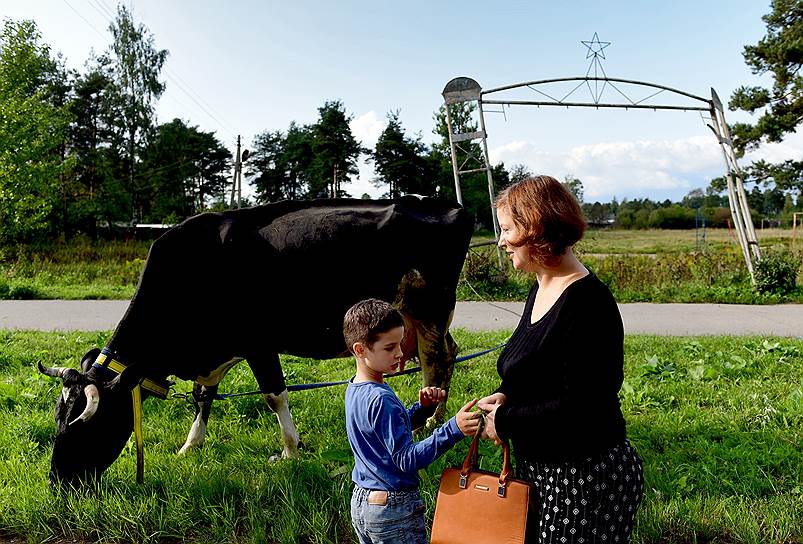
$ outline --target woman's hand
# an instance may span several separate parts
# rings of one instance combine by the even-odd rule
[[[435,405],[445,401],[447,395],[445,390],[438,387],[431,386],[423,388],[419,391],[419,404],[423,407],[427,407]]]
[[[478,401],[474,399],[464,405],[458,412],[455,417],[459,429],[464,436],[474,436],[478,430],[480,422],[481,414],[479,411],[470,411]]]
[[[486,413],[484,426],[481,437],[486,439],[493,440],[496,445],[500,445],[503,441],[498,437],[495,426],[495,415],[497,409],[502,403],[494,405],[493,409]]]
[[[487,413],[493,410],[498,406],[504,404],[506,401],[506,395],[500,392],[498,392],[480,399],[477,404],[477,407]]]

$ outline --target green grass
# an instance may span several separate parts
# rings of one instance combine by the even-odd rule
[[[132,297],[151,242],[135,241],[102,241],[94,242],[80,238],[67,243],[56,243],[38,246],[21,246],[5,249],[0,255],[0,299],[128,299]]]
[[[271,464],[266,460],[281,449],[277,423],[257,395],[215,403],[205,447],[182,458],[175,457],[191,424],[193,408],[183,400],[148,401],[145,406],[145,484],[135,485],[135,453],[132,442],[105,475],[97,492],[74,496],[53,494],[46,481],[54,431],[52,408],[61,384],[33,371],[38,359],[49,365],[74,365],[87,348],[103,345],[108,333],[70,333],[0,332],[0,499],[0,538],[24,535],[32,542],[61,539],[114,542],[351,542],[348,507],[350,455],[343,424],[343,386],[291,394],[291,406],[305,446],[299,459]],[[626,337],[626,382],[621,395],[629,436],[645,461],[646,495],[637,519],[634,543],[803,543],[803,341],[791,339],[718,337],[682,338],[630,336]],[[455,412],[465,400],[486,394],[496,387],[495,353],[462,363],[456,369],[447,412]],[[287,357],[282,359],[289,383],[343,380],[353,372],[348,358],[319,362]],[[445,466],[461,462],[469,443],[464,441],[421,474],[423,494],[431,517],[439,474]],[[455,333],[464,354],[494,345],[507,338],[505,333]],[[222,392],[248,391],[257,388],[245,364],[239,366],[222,382]],[[421,379],[414,375],[392,379],[392,385],[406,404],[414,400]],[[484,468],[499,467],[498,449],[484,443]],[[175,390],[187,392],[192,384],[180,381]]]

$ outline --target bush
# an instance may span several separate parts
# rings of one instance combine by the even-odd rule
[[[755,285],[757,292],[783,295],[795,292],[797,276],[801,265],[801,258],[800,254],[783,249],[766,251],[762,258],[754,266]]]
[[[26,282],[13,282],[8,285],[8,289],[5,294],[4,298],[12,300],[31,300],[43,298],[40,293],[39,289],[33,285]]]
[[[504,276],[500,275],[497,256],[495,247],[494,246],[476,248],[469,250],[464,263],[463,272],[464,279],[470,282],[483,282],[500,283],[505,280]]]

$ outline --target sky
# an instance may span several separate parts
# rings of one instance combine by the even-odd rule
[[[136,21],[151,30],[156,48],[170,51],[162,74],[167,87],[156,108],[160,124],[177,118],[214,134],[233,151],[239,134],[246,150],[259,132],[285,130],[291,123],[312,124],[325,101],[340,100],[351,118],[352,133],[365,147],[372,148],[386,123],[388,113],[397,110],[404,130],[430,144],[435,141],[433,116],[443,102],[442,91],[447,82],[457,76],[473,77],[485,90],[523,82],[587,75],[591,61],[585,44],[597,33],[600,42],[609,42],[600,65],[608,77],[643,81],[674,88],[708,99],[713,87],[725,104],[738,86],[772,83],[768,76],[753,75],[741,56],[745,45],[757,43],[767,32],[761,16],[769,11],[769,0],[585,1],[500,0],[494,3],[471,0],[386,1],[276,0],[125,0]],[[692,189],[707,187],[711,178],[724,174],[724,164],[719,146],[699,112],[517,106],[485,113],[491,163],[522,164],[534,173],[581,179],[587,202],[642,198],[679,200]],[[108,27],[116,10],[115,0],[2,0],[1,17],[36,21],[44,42],[63,55],[68,66],[82,71],[92,51],[104,52],[111,42]],[[760,158],[775,161],[803,157],[803,133],[797,132],[779,144],[765,145],[741,160],[743,167]],[[361,160],[359,177],[343,188],[354,196],[378,196],[387,189],[371,184],[374,174],[370,164]],[[752,120],[748,113],[725,111],[728,122]],[[621,86],[623,91],[637,101],[651,93]],[[616,89],[605,89],[601,102],[620,98]],[[571,98],[588,101],[589,92],[582,87]],[[554,86],[545,92],[566,94]],[[539,99],[534,93],[520,98]]]

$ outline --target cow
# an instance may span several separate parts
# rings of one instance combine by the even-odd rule
[[[82,358],[80,369],[39,367],[40,372],[62,379],[63,387],[55,407],[56,431],[50,469],[50,482],[77,486],[96,480],[119,456],[134,429],[133,391],[142,391],[142,397],[166,397],[169,376],[192,381],[197,414],[181,453],[202,443],[214,396],[223,377],[238,361],[246,360],[270,409],[276,413],[284,445],[281,457],[297,456],[299,438],[289,411],[288,394],[278,354],[321,359],[348,355],[342,333],[342,319],[347,309],[357,301],[371,297],[391,301],[401,312],[407,325],[402,347],[406,358],[418,357],[425,385],[449,387],[456,350],[449,328],[455,305],[455,291],[473,228],[473,220],[462,207],[438,198],[404,197],[391,200],[326,199],[307,201],[284,201],[255,207],[194,216],[166,232],[152,244],[132,300],[104,349],[93,348]]]

